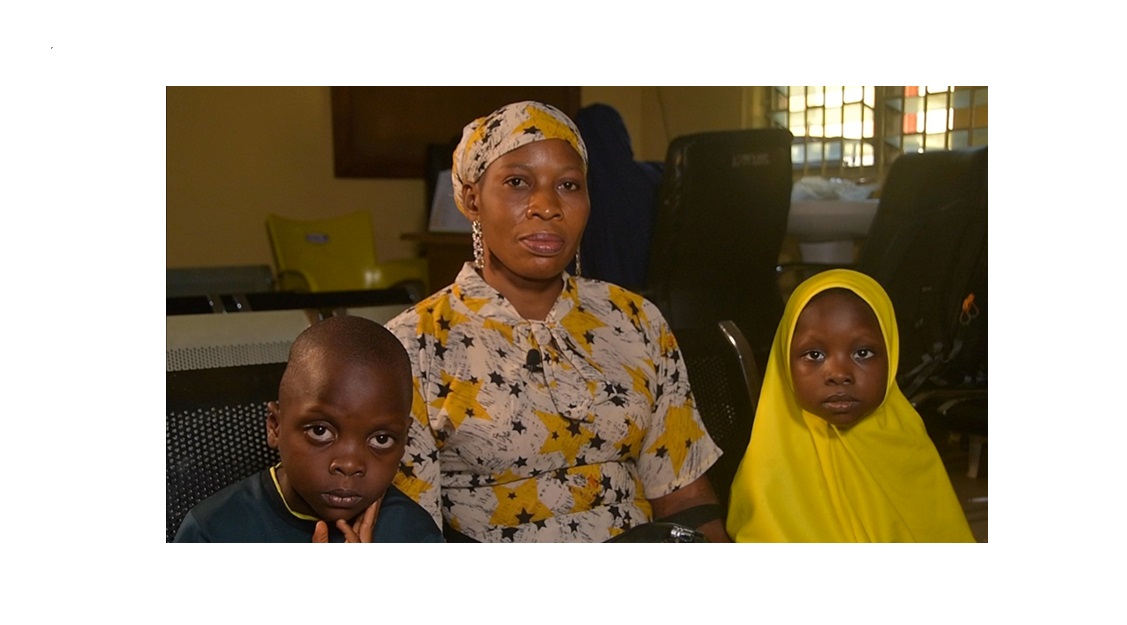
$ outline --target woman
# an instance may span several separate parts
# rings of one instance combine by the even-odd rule
[[[899,344],[895,314],[887,293],[872,277],[850,270],[830,270],[807,279],[793,291],[778,329],[766,371],[749,446],[734,479],[727,528],[732,538],[739,542],[973,542],[973,536],[943,464],[919,416],[895,383]]]
[[[454,282],[388,323],[407,348],[417,380],[413,413],[419,427],[411,434],[397,486],[418,499],[452,535],[485,542],[604,541],[647,521],[678,515],[715,542],[728,540],[705,472],[722,453],[707,434],[696,411],[675,340],[657,308],[639,296],[609,283],[572,277],[564,271],[577,253],[589,210],[586,149],[572,121],[555,107],[535,102],[517,102],[468,124],[455,154],[452,176],[457,206],[473,224],[475,262],[466,264]]]

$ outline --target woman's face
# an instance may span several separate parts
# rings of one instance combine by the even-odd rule
[[[496,287],[498,280],[518,285],[526,281],[536,282],[557,279],[575,255],[589,214],[590,206],[582,158],[567,142],[556,138],[527,144],[504,155],[491,163],[478,183],[464,186],[464,203],[471,219],[480,219],[486,256],[484,273],[486,280]]]

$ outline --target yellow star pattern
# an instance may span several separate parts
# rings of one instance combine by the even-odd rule
[[[608,299],[620,310],[627,316],[636,328],[640,328],[649,323],[648,319],[643,309],[643,301],[641,297],[633,293],[612,285],[609,289]]]
[[[630,374],[633,381],[633,390],[644,395],[648,402],[652,403],[654,399],[651,390],[646,386],[647,374],[647,369],[652,372],[653,368],[653,363],[647,359],[643,367],[632,367],[624,365],[623,368]]]
[[[574,310],[561,320],[561,324],[566,330],[575,340],[574,342],[583,347],[589,356],[592,352],[593,348],[593,344],[588,342],[586,335],[592,331],[607,326],[600,319],[586,311]]]
[[[475,417],[487,420],[492,420],[484,407],[476,400],[483,384],[481,380],[473,383],[455,378],[444,371],[441,372],[442,386],[449,388],[449,392],[444,396],[437,397],[430,402],[430,407],[440,409],[445,408],[447,414],[455,428],[460,427],[465,418],[471,415]]]
[[[529,118],[515,129],[512,135],[519,135],[528,129],[534,127],[538,129],[542,135],[548,138],[561,139],[567,141],[577,153],[582,153],[577,141],[576,134],[559,120],[548,113],[538,108],[530,106],[524,109]]]
[[[538,410],[534,413],[544,424],[548,431],[548,435],[539,452],[545,454],[555,452],[563,453],[569,464],[574,464],[579,451],[591,438],[591,431],[585,427],[579,427],[579,434],[575,434],[567,428],[573,423],[557,414],[544,412]]]
[[[514,488],[499,486],[492,487],[497,503],[489,522],[496,525],[512,526],[548,518],[552,516],[552,511],[540,501],[537,489],[537,481],[533,479],[527,479]]]
[[[665,428],[661,435],[646,451],[652,453],[658,453],[659,448],[664,447],[666,453],[670,459],[675,474],[680,476],[680,471],[686,457],[688,448],[687,443],[700,439],[705,432],[693,417],[692,403],[687,402],[679,406],[671,406],[667,414]]]
[[[583,486],[578,487],[569,482],[568,487],[572,497],[573,504],[571,512],[579,512],[591,509],[596,497],[603,494],[603,487],[600,480],[602,472],[598,465],[587,465],[571,469],[569,475],[573,476],[578,475],[583,476]]]

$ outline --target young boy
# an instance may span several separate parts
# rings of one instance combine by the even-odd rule
[[[412,399],[412,383],[409,359],[399,341],[381,325],[360,317],[328,318],[303,331],[293,344],[279,390],[279,400],[268,403],[267,444],[279,451],[280,463],[212,495],[189,511],[173,542],[442,542],[441,533],[430,514],[391,484],[405,449]]]

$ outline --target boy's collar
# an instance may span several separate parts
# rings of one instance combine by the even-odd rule
[[[316,517],[296,512],[288,504],[277,477],[276,470],[283,464],[280,462],[275,465],[270,467],[269,472],[274,485],[284,506],[289,513],[295,517],[304,520],[315,522],[321,520]]]

